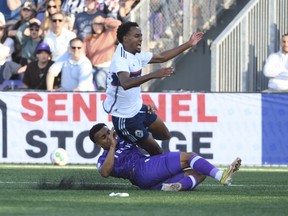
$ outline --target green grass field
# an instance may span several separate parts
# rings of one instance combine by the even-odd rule
[[[100,176],[94,166],[89,165],[85,166],[70,166],[60,167],[48,165],[0,165],[0,216],[19,215],[36,216],[77,216],[96,215],[135,216],[148,215],[162,216],[173,215],[178,216],[183,215],[195,215],[199,216],[212,215],[237,215],[241,216],[246,215],[271,215],[275,216],[288,215],[287,205],[288,203],[288,168],[248,168],[242,167],[239,172],[235,174],[233,181],[233,186],[225,187],[220,185],[216,180],[207,178],[205,182],[199,186],[194,191],[176,192],[150,191],[141,190],[131,185],[128,181],[111,178],[104,179]],[[127,192],[130,196],[125,198],[108,196],[113,192]]]

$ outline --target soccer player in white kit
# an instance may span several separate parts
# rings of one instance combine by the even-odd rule
[[[136,144],[147,151],[151,155],[161,154],[162,150],[158,144],[154,139],[161,140],[166,140],[170,138],[170,133],[162,120],[154,113],[155,107],[144,105],[141,96],[141,89],[140,85],[152,79],[158,79],[171,76],[174,72],[172,67],[163,68],[145,75],[141,76],[142,68],[149,63],[160,63],[165,62],[175,57],[186,50],[195,46],[202,38],[204,33],[200,32],[194,33],[187,42],[175,48],[163,52],[159,54],[154,54],[150,52],[141,52],[142,35],[141,31],[137,23],[133,22],[127,22],[120,25],[117,31],[117,37],[119,44],[113,56],[107,80],[106,98],[103,103],[103,108],[107,113],[112,115],[112,119],[113,125],[118,136],[131,143]]]

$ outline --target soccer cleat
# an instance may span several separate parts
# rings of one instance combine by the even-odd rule
[[[232,184],[232,175],[237,171],[238,171],[241,165],[241,160],[238,156],[227,169],[225,169],[221,178],[220,182],[222,185],[226,185],[228,186]]]
[[[179,183],[172,183],[168,184],[167,182],[167,184],[163,183],[162,186],[161,190],[164,191],[180,191],[182,189],[182,185]]]

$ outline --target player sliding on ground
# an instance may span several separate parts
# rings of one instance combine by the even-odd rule
[[[142,189],[144,189],[171,191],[190,190],[195,188],[199,184],[208,176],[209,176],[217,180],[223,185],[230,185],[232,181],[232,176],[239,168],[241,164],[241,158],[236,158],[230,166],[225,170],[220,170],[207,161],[207,160],[192,152],[169,152],[153,156],[147,156],[134,144],[129,143],[116,136],[116,134],[113,128],[110,130],[104,123],[100,123],[93,126],[89,132],[89,136],[92,142],[100,146],[104,151],[98,160],[97,167],[99,172],[103,177],[107,177],[111,176],[119,178],[129,179],[131,183]]]

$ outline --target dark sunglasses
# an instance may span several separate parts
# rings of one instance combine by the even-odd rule
[[[77,47],[73,46],[71,47],[73,50],[78,49],[79,49],[79,50],[83,48],[81,47]]]
[[[30,31],[37,31],[38,33],[39,29],[35,28],[30,28]]]
[[[104,23],[99,23],[95,22],[95,23],[92,24],[94,25],[104,25]]]
[[[61,19],[54,19],[52,20],[54,23],[59,22],[61,23],[63,20]]]
[[[47,9],[56,8],[57,8],[56,5],[49,5],[48,4]]]

